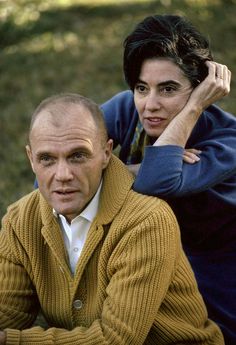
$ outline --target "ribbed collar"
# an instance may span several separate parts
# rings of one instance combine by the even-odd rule
[[[103,183],[101,192],[100,197],[100,202],[98,212],[96,219],[99,225],[106,224],[110,223],[119,211],[123,204],[132,186],[134,179],[132,175],[121,161],[116,157],[113,154],[107,167],[104,172],[103,179]],[[56,221],[52,209],[45,200],[41,194],[40,196],[40,205],[42,217],[42,221],[44,225],[49,224]]]

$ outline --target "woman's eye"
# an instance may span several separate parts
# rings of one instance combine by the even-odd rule
[[[142,85],[139,85],[139,84],[135,86],[135,90],[141,93],[147,92],[145,91],[147,90],[146,86]]]
[[[171,94],[175,92],[176,90],[177,89],[172,86],[166,86],[160,89],[160,91],[161,93],[166,94]]]

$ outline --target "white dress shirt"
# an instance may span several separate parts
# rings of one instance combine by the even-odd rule
[[[96,215],[98,210],[100,194],[101,191],[102,181],[94,197],[83,211],[75,218],[71,222],[71,224],[69,224],[64,216],[60,214],[56,214],[55,210],[52,212],[58,217],[62,231],[65,245],[68,254],[71,271],[74,275],[76,268],[76,266],[86,240],[88,232],[92,222]]]

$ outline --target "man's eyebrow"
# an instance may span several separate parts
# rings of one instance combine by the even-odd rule
[[[77,152],[84,151],[89,151],[88,147],[87,146],[82,144],[83,145],[78,146],[74,146],[76,147],[70,149],[67,153],[69,155],[70,155]],[[41,150],[37,152],[36,153],[36,157],[40,157],[45,155],[52,156],[55,154],[54,151],[46,150]]]
[[[36,157],[39,158],[45,155],[51,155],[50,151],[39,151],[37,152],[36,153]]]

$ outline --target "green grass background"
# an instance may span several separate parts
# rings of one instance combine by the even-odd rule
[[[5,213],[7,205],[33,189],[34,178],[25,154],[25,145],[27,141],[27,132],[31,113],[42,99],[50,95],[60,92],[77,92],[92,98],[99,103],[103,102],[115,93],[125,88],[122,72],[122,43],[127,34],[134,28],[135,24],[147,15],[169,13],[187,16],[201,31],[209,37],[216,61],[229,65],[232,72],[232,89],[230,95],[219,103],[227,110],[236,114],[236,86],[234,77],[236,73],[236,0],[197,0],[123,1],[107,1],[37,0],[33,1],[23,0],[0,0],[0,102],[1,106],[0,117],[0,218]]]

